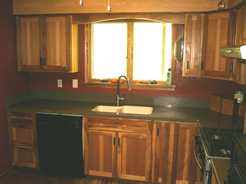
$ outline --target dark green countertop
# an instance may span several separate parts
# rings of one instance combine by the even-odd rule
[[[243,128],[244,117],[239,117],[238,120],[233,119],[232,116],[226,115],[219,113],[211,111],[208,109],[196,108],[192,108],[178,107],[170,108],[159,106],[153,106],[153,113],[150,115],[126,114],[120,113],[121,114],[111,113],[96,112],[90,111],[98,105],[116,105],[114,104],[101,104],[93,102],[71,101],[54,100],[42,99],[32,99],[24,101],[20,102],[7,107],[6,106],[6,110],[13,111],[32,112],[36,113],[41,112],[50,113],[73,114],[87,116],[110,117],[141,119],[156,120],[182,122],[197,123],[199,119],[199,121],[201,126],[205,127],[209,126],[210,127],[237,128]]]

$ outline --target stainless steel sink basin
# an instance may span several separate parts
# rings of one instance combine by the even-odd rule
[[[100,105],[91,110],[93,111],[100,112],[101,112],[118,113],[116,114],[123,113],[136,114],[140,114],[147,115],[152,114],[153,110],[153,108],[152,107],[140,106],[106,106]]]

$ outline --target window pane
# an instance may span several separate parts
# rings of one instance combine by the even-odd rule
[[[92,24],[92,61],[91,65],[92,71],[92,78],[117,78],[121,75],[126,75],[126,71],[127,71],[126,67],[127,43],[127,23],[101,23],[96,24]]]
[[[165,75],[167,70],[166,65],[169,67],[171,62],[171,57],[170,59],[171,53],[171,31],[167,34],[166,28],[171,29],[171,25],[167,26],[161,23],[134,23],[134,46],[133,50],[134,54],[133,63],[133,80],[149,80],[153,79],[158,80],[166,80]],[[169,42],[165,42],[169,40]]]

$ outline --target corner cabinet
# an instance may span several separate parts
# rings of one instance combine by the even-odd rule
[[[85,135],[84,139],[85,151],[85,174],[90,175],[133,180],[142,181],[150,181],[151,147],[151,121],[138,120],[128,119],[108,118],[104,118],[84,117]]]
[[[185,77],[200,77],[201,73],[202,53],[202,48],[203,28],[204,14],[186,14],[185,16],[185,20],[184,41],[184,54],[183,65],[182,76]]]
[[[215,13],[211,13],[205,14],[204,23],[204,31],[203,44],[202,67],[202,77],[229,80],[231,76],[230,66],[231,62],[230,58],[221,57],[220,48],[227,47],[232,44],[233,26],[233,18],[231,12],[217,12]]]
[[[8,112],[8,117],[9,135],[10,149],[11,161],[12,165],[18,166],[22,166],[34,168],[38,168],[38,158],[36,128],[36,115],[32,113],[14,112]]]
[[[78,72],[79,68],[78,61],[78,25],[72,23],[72,16],[49,16],[51,17],[35,16],[28,17],[23,16],[23,17],[16,17],[17,31],[17,46],[18,68],[19,71],[51,72],[62,72],[71,73]]]

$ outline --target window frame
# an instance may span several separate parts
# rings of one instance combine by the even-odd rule
[[[173,71],[172,78],[172,85],[166,85],[166,81],[156,81],[159,83],[155,84],[143,84],[143,82],[151,82],[148,80],[149,81],[141,80],[134,80],[132,79],[133,75],[133,61],[131,55],[131,47],[128,46],[127,51],[127,77],[129,78],[131,85],[132,89],[154,90],[161,90],[174,91],[176,87],[176,61],[173,54],[174,52],[174,42],[177,40],[178,36],[178,29],[177,24],[172,24],[172,46],[171,65],[172,73]],[[85,32],[85,65],[84,63],[85,71],[85,80],[84,85],[87,87],[111,88],[116,88],[116,83],[107,82],[103,82],[102,83],[100,79],[92,79],[91,76],[91,31],[92,23],[85,24],[85,28],[84,26]],[[106,22],[127,22],[128,36],[128,45],[134,46],[133,45],[133,38],[133,27],[133,23],[136,22],[141,22],[141,21],[145,22],[149,21],[153,22],[152,20],[130,19],[118,19],[114,20],[110,20]],[[127,88],[126,84],[122,84],[123,88]],[[141,84],[138,82],[142,82]],[[165,22],[160,22],[163,23]]]

